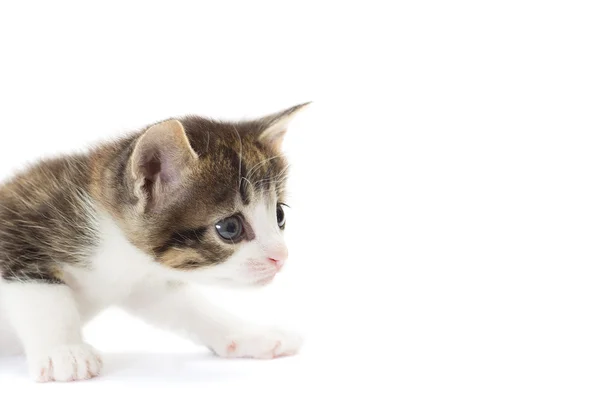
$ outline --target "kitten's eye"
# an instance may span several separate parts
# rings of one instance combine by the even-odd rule
[[[286,222],[285,214],[283,209],[282,204],[278,204],[277,207],[277,219],[278,225],[282,230],[285,226]]]
[[[218,234],[222,238],[226,241],[235,243],[241,241],[244,235],[244,230],[242,221],[240,217],[236,215],[234,215],[218,222],[215,226]]]

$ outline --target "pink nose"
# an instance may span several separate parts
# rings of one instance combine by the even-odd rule
[[[281,250],[274,251],[269,253],[269,261],[274,264],[277,268],[277,270],[280,270],[283,266],[288,256],[288,254],[287,249],[279,249]]]
[[[285,261],[283,260],[278,260],[273,258],[269,258],[269,261],[275,265],[278,271],[279,270],[283,267]]]

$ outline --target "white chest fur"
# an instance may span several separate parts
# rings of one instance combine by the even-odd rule
[[[68,265],[63,266],[63,279],[73,290],[83,316],[90,317],[108,306],[119,303],[125,300],[137,286],[152,279],[159,278],[165,274],[163,267],[156,263],[147,255],[139,250],[129,242],[116,224],[108,216],[99,216],[98,227],[100,242],[92,257],[89,267],[76,267]]]

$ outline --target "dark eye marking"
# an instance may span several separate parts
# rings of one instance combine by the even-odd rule
[[[207,230],[206,226],[194,229],[182,230],[173,233],[169,239],[162,245],[154,249],[154,251],[158,256],[173,248],[196,248],[202,241]]]

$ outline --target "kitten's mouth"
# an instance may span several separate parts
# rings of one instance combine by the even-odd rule
[[[279,269],[271,264],[257,263],[250,263],[249,272],[253,281],[250,282],[251,285],[258,286],[265,286],[271,284],[279,272]]]

